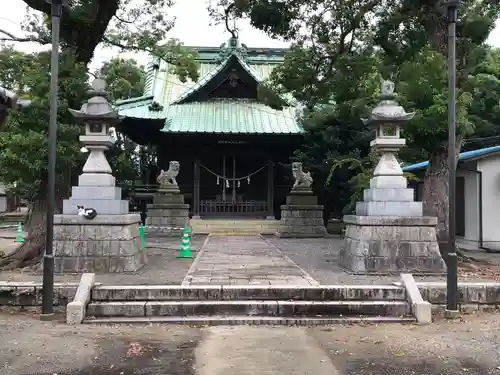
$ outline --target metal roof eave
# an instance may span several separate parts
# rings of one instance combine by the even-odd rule
[[[463,152],[459,154],[459,163],[462,162],[471,161],[487,157],[495,154],[500,152],[500,146],[494,146],[481,149]],[[428,160],[423,162],[421,162],[405,166],[401,169],[405,172],[414,172],[426,169],[429,164]]]

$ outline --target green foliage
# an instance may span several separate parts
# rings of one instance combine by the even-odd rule
[[[342,159],[333,159],[328,162],[330,166],[330,172],[326,181],[327,186],[330,184],[335,173],[339,170],[345,169],[354,172],[347,182],[350,190],[350,194],[348,202],[342,210],[344,214],[348,214],[353,213],[356,207],[356,202],[363,201],[364,190],[369,188],[370,182],[378,162],[379,156],[376,152],[371,152],[367,157],[363,158],[349,157]],[[404,176],[409,180],[416,180],[416,176],[411,173],[404,173]]]
[[[113,171],[113,174],[119,184],[129,183],[139,179],[139,156],[136,151],[137,145],[122,134],[116,133],[117,139],[115,143],[106,154],[108,160]]]
[[[198,66],[195,60],[195,53],[185,47],[177,40],[167,38],[168,34],[174,24],[173,20],[167,16],[168,10],[173,4],[173,0],[108,0],[104,1],[88,0],[70,0],[62,13],[60,34],[62,47],[66,51],[71,51],[76,61],[84,66],[88,65],[92,58],[97,45],[102,43],[106,46],[117,47],[123,51],[145,51],[172,64],[174,72],[184,81],[188,78],[195,80],[198,78]],[[0,29],[0,35],[5,35],[1,40],[20,42],[34,41],[43,44],[50,44],[51,12],[51,6],[50,2],[38,0],[23,0],[30,11],[27,15],[23,26],[26,36],[16,36],[6,31]]]
[[[108,99],[112,102],[118,100],[141,96],[144,92],[145,82],[145,71],[143,66],[139,66],[135,60],[131,59],[124,59],[117,57],[105,62],[96,74],[96,76],[102,78],[106,81],[107,89],[109,93]]]
[[[31,100],[31,107],[12,112],[0,136],[0,180],[9,185],[15,185],[24,190],[23,195],[28,198],[37,195],[44,194],[47,181],[47,168],[48,150],[47,146],[49,109],[49,90],[50,76],[48,71],[50,56],[48,52],[33,54],[14,53],[7,59],[0,59],[8,74],[0,76],[0,84],[15,90],[20,96]],[[61,74],[59,92],[57,158],[56,170],[58,178],[57,184],[60,194],[66,194],[69,188],[74,168],[82,161],[79,150],[80,146],[77,141],[80,131],[80,127],[74,124],[67,109],[81,103],[88,88],[85,70],[82,66],[74,62],[71,56],[61,55]],[[2,54],[10,54],[11,50],[7,49],[0,52]]]
[[[409,146],[425,150],[429,154],[440,148],[447,139],[448,135],[448,112],[447,67],[446,61],[442,54],[427,47],[423,49],[411,60],[404,62],[400,67],[397,87],[397,91],[400,95],[400,104],[416,112],[415,117],[408,123],[404,125],[403,134],[407,140]],[[473,100],[473,94],[465,88],[459,88],[457,92],[456,113],[457,136],[464,137],[474,134],[474,125],[469,121],[468,110]]]
[[[31,106],[11,113],[5,127],[0,133],[0,180],[9,185],[16,185],[18,194],[30,200],[46,193],[47,176],[49,107],[50,57],[48,53],[25,54],[6,48],[0,51],[0,85],[16,91],[21,97],[31,100]],[[63,52],[60,62],[60,73],[58,111],[57,156],[56,170],[57,176],[56,186],[60,196],[67,197],[71,186],[79,174],[88,155],[80,152],[81,146],[78,137],[83,131],[83,125],[75,123],[75,119],[69,113],[68,108],[79,108],[88,97],[88,77],[84,67],[67,54]],[[144,85],[143,74],[135,61],[115,59],[105,64],[99,73],[109,85],[112,96],[118,97],[124,93],[126,89],[135,93],[142,92]],[[108,152],[108,159],[118,181],[135,180],[139,175],[138,158],[135,152],[136,145],[118,134],[118,139]]]
[[[403,132],[409,146],[399,154],[408,161],[421,160],[441,151],[447,140],[447,33],[446,10],[439,2],[424,0],[347,0],[335,1],[313,0],[306,3],[299,0],[268,1],[256,0],[219,0],[218,6],[223,8],[234,2],[234,15],[248,17],[253,25],[273,36],[281,37],[291,42],[291,53],[286,56],[285,63],[274,71],[271,77],[272,85],[282,94],[290,94],[307,107],[306,116],[302,119],[306,132],[304,145],[294,156],[312,168],[317,167],[315,179],[325,181],[329,171],[331,182],[328,187],[328,193],[335,201],[346,201],[346,195],[353,191],[352,186],[366,186],[369,168],[346,168],[346,161],[331,169],[330,161],[359,160],[367,163],[369,139],[374,136],[358,119],[376,104],[381,77],[395,81],[400,103],[408,111],[417,111],[415,118],[404,126]],[[498,52],[485,49],[484,42],[500,14],[500,2],[491,0],[466,0],[458,10],[457,37],[457,135],[459,140],[472,136],[486,137],[498,135],[500,110],[499,103],[500,62]],[[216,9],[211,9],[217,19]],[[339,206],[333,203],[332,210]]]

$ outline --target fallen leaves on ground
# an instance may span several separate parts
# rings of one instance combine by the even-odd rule
[[[132,357],[141,356],[145,354],[149,349],[144,347],[138,342],[131,342],[130,344],[129,342],[129,347],[126,354],[127,357]]]
[[[500,281],[500,265],[495,265],[483,263],[460,263],[458,270],[458,275],[461,280],[476,280],[480,279],[485,280],[485,279],[489,280]]]

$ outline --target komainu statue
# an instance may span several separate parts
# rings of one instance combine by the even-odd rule
[[[177,188],[178,186],[176,179],[179,173],[180,167],[180,165],[178,161],[170,161],[169,165],[169,169],[167,171],[161,170],[161,172],[156,181],[160,184],[160,188],[170,188],[174,187]]]
[[[313,180],[310,174],[310,172],[304,172],[303,170],[302,163],[300,162],[293,162],[292,165],[292,173],[295,180],[294,184],[292,189],[305,189],[303,190],[309,189],[310,191]]]

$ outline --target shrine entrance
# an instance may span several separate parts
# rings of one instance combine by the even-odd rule
[[[204,218],[274,218],[274,163],[258,156],[254,157],[235,155],[226,155],[211,158],[204,163],[200,161],[195,162],[193,202],[193,216]]]

